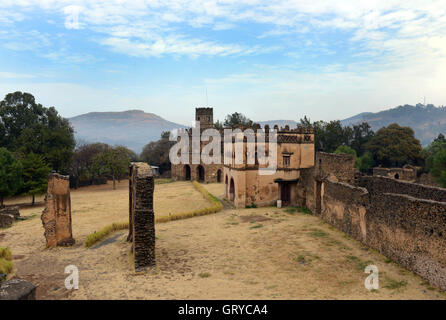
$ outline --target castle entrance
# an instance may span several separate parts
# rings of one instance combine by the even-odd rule
[[[203,182],[205,179],[205,172],[203,166],[199,165],[197,168],[197,175],[198,181],[199,181]]]
[[[189,165],[185,165],[184,169],[185,171],[185,180],[191,180],[191,170]]]
[[[291,191],[290,184],[288,183],[282,183],[281,186],[281,195],[282,205],[285,206],[289,206],[291,203]]]

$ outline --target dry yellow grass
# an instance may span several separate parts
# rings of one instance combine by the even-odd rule
[[[17,275],[38,285],[37,298],[54,299],[294,299],[446,299],[444,294],[426,284],[420,277],[390,262],[383,256],[346,237],[316,217],[298,213],[290,214],[282,209],[273,208],[241,209],[225,210],[215,214],[156,225],[156,271],[141,275],[135,276],[130,263],[130,246],[126,241],[127,231],[118,231],[97,246],[88,249],[83,246],[83,240],[87,235],[108,225],[114,221],[126,221],[128,206],[128,192],[125,185],[121,184],[117,192],[103,188],[78,190],[72,192],[73,218],[73,234],[77,241],[73,247],[46,249],[41,221],[37,218],[15,223],[11,228],[0,230],[0,245],[11,249]],[[179,182],[156,186],[155,204],[160,210],[165,204],[168,213],[170,205],[178,208],[208,206],[208,202],[193,188],[191,183]],[[380,272],[380,289],[374,293],[364,289],[365,274],[361,267],[371,263],[377,265]],[[65,266],[75,264],[80,270],[80,289],[75,291],[68,291],[64,288]],[[222,194],[224,185],[203,185],[209,190],[221,190],[214,195]],[[166,195],[175,196],[177,191],[181,200],[167,199]],[[193,200],[183,194],[192,192]]]

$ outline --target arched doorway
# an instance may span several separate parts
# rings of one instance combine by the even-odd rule
[[[197,168],[197,175],[198,181],[204,181],[205,179],[205,172],[203,166],[199,165]]]
[[[394,178],[397,179],[399,179],[399,174],[397,174],[399,173],[395,174]]]
[[[228,186],[229,188],[228,183],[228,177],[226,174],[225,179],[225,198],[228,199]]]
[[[221,170],[219,170],[221,169],[217,170],[217,182],[220,183],[221,183]]]
[[[185,173],[185,180],[191,180],[191,170],[189,165],[185,165],[184,169]]]
[[[234,201],[235,197],[235,187],[233,178],[231,178],[229,192],[229,199],[230,201]]]

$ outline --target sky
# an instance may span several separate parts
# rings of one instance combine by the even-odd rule
[[[214,106],[214,118],[223,120],[228,113],[241,112],[255,121],[284,119],[297,120],[306,115],[312,120],[343,119],[361,112],[375,112],[405,104],[430,103],[437,105],[446,105],[446,0],[366,0],[259,1],[255,0],[191,1],[113,0],[70,1],[59,0],[0,0],[0,99],[10,92],[21,91],[32,93],[38,102],[46,106],[55,106],[61,115],[68,117],[94,111],[119,111],[138,109],[155,113],[171,121],[188,124],[193,120],[195,107]]]

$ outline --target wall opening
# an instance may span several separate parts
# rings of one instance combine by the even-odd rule
[[[217,170],[217,182],[220,183],[221,183],[221,170]]]
[[[231,178],[229,192],[229,199],[230,201],[234,201],[235,197],[235,187],[233,178]]]
[[[197,168],[197,175],[198,181],[199,181],[203,182],[205,179],[205,172],[203,166],[199,165]]]
[[[184,169],[185,173],[185,180],[191,180],[191,170],[189,165],[185,165]]]
[[[282,183],[281,186],[281,197],[282,205],[285,206],[289,206],[291,203],[291,199],[290,184],[288,183]]]
[[[399,173],[395,174],[394,178],[397,179],[399,179],[399,174],[397,174]]]
[[[316,181],[316,212],[317,214],[321,214],[321,196],[322,182],[320,181]]]

